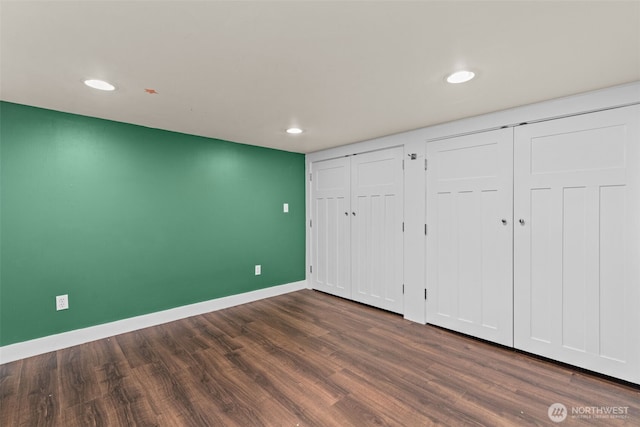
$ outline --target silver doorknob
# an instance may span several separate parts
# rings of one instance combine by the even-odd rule
[[[504,219],[504,217],[501,221],[503,225],[507,225],[507,219]]]
[[[345,216],[348,216],[348,212],[345,212]]]
[[[354,212],[351,213],[353,214],[351,215],[356,216],[356,213]]]
[[[521,225],[523,225],[524,227],[525,221],[524,219],[519,219],[520,226]]]

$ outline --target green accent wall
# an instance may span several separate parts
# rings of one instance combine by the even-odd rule
[[[10,103],[0,103],[0,346],[190,304],[305,279],[305,202],[304,155],[137,126]],[[69,294],[69,310],[55,311],[55,295]],[[262,265],[262,276],[254,276],[255,264]],[[283,203],[289,203],[289,213],[283,213]]]

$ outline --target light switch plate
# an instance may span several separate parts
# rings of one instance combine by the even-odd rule
[[[261,265],[255,265],[255,275],[261,275]]]
[[[288,203],[284,203],[283,206],[283,211],[284,213],[288,213],[289,211],[289,207]]]

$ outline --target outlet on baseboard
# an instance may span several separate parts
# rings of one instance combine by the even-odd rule
[[[261,265],[255,265],[255,275],[261,275]]]
[[[56,296],[56,309],[57,311],[69,309],[69,305],[68,294],[64,294],[66,295],[62,295]]]

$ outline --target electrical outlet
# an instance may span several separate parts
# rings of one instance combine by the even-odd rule
[[[56,296],[56,311],[65,310],[69,308],[69,304],[68,295],[66,294],[62,295]]]
[[[261,275],[261,265],[255,265],[255,275]]]

